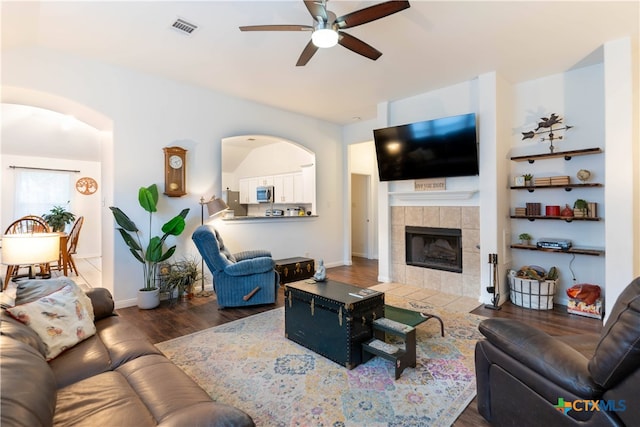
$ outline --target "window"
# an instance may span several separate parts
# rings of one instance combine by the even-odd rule
[[[68,172],[40,170],[15,170],[15,190],[14,217],[19,218],[26,215],[42,215],[49,212],[49,210],[55,206],[66,206],[67,210],[71,210],[72,200],[74,194],[72,186],[72,173]]]

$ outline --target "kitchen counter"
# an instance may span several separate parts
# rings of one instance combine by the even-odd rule
[[[247,216],[236,216],[229,218],[223,218],[222,220],[226,222],[240,222],[253,221],[257,222],[262,221],[272,221],[295,220],[302,220],[306,219],[317,218],[318,215],[292,216],[264,216],[251,215]]]

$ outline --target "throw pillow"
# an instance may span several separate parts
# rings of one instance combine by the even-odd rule
[[[47,361],[51,360],[67,349],[95,334],[94,316],[91,301],[86,295],[75,283],[71,282],[60,289],[33,301],[7,309],[9,314],[35,331],[45,344]]]

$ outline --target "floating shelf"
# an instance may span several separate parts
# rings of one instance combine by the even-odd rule
[[[581,248],[573,247],[567,250],[554,249],[540,248],[534,245],[513,244],[509,246],[514,249],[518,249],[538,251],[558,253],[563,253],[576,254],[596,256],[601,256],[605,254],[605,251],[600,249],[595,249]]]
[[[562,220],[566,222],[581,221],[599,221],[602,219],[599,217],[575,217],[555,216],[537,215],[529,216],[511,215],[510,218],[515,219],[525,219],[530,221],[534,221],[538,219],[545,220]]]
[[[532,192],[537,189],[554,189],[563,188],[567,191],[570,191],[574,188],[590,188],[603,187],[603,184],[599,183],[587,183],[581,184],[575,183],[577,184],[552,185],[525,186],[511,186],[510,189],[515,190],[525,190],[529,192]]]
[[[559,158],[563,158],[566,160],[570,160],[572,157],[584,155],[598,154],[603,152],[601,148],[590,148],[588,149],[584,149],[559,152],[542,154],[511,157],[511,160],[518,162],[527,161],[530,163],[534,163],[534,161],[540,159]]]

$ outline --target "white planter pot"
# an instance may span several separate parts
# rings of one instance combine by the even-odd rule
[[[147,291],[148,290],[139,290],[137,296],[137,304],[140,309],[152,309],[157,307],[160,303],[159,290],[157,287],[156,289]]]

